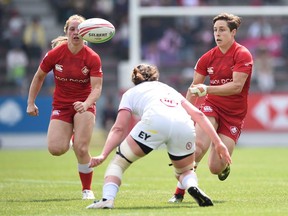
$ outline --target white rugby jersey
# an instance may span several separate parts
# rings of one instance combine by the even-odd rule
[[[191,118],[182,106],[181,104],[183,100],[185,100],[184,96],[171,87],[161,82],[157,81],[148,81],[137,85],[126,91],[123,95],[118,110],[124,109],[129,110],[134,114],[140,117],[142,117],[146,111],[147,111],[151,108],[159,113],[163,114],[167,113],[168,116],[173,112],[177,112],[177,116],[183,115],[188,118]]]

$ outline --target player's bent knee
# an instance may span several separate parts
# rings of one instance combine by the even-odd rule
[[[211,174],[215,174],[216,175],[220,173],[226,168],[226,164],[221,164],[220,162],[216,162],[216,160],[214,163],[210,162],[209,165],[209,169],[211,173]]]
[[[116,154],[117,154],[129,162],[132,163],[141,157],[138,157],[140,156],[135,155],[131,148],[130,147],[126,140],[124,140],[118,148]]]
[[[77,156],[77,157],[81,158],[86,157],[89,153],[88,154],[89,149],[88,145],[84,146],[85,145],[79,146],[74,145],[73,149],[75,153]]]
[[[212,175],[213,174],[218,175],[220,173],[226,168],[224,167],[225,168],[221,167],[209,167],[209,169]]]
[[[174,170],[176,178],[177,178],[182,174],[190,170],[193,170],[194,166],[193,164],[190,164],[186,166],[181,168],[176,168],[175,166]]]
[[[124,140],[118,148],[116,152],[116,155],[111,162],[108,167],[105,174],[105,178],[108,176],[115,176],[119,178],[121,180],[124,172],[130,165],[132,163],[138,159],[139,159],[139,156],[135,155],[134,153],[128,144],[126,140]]]
[[[130,165],[132,163],[130,163],[125,159],[119,155],[116,155],[110,163],[105,173],[105,179],[108,176],[115,176],[119,178],[121,181],[124,172]]]
[[[69,148],[66,149],[57,147],[56,148],[54,147],[49,147],[48,145],[48,150],[51,155],[56,156],[60,156],[67,152]]]

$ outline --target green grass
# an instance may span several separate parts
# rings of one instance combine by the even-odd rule
[[[207,165],[207,157],[204,158],[197,171],[200,186],[214,201],[214,207],[199,207],[191,197],[187,195],[182,204],[170,204],[166,202],[173,194],[176,182],[172,168],[168,166],[169,161],[166,152],[162,150],[155,151],[146,157],[132,165],[124,175],[123,182],[115,202],[115,210],[88,210],[84,208],[92,202],[81,200],[81,188],[77,170],[77,163],[72,150],[60,157],[50,156],[47,150],[4,150],[0,151],[0,215],[6,216],[23,215],[122,215],[148,216],[153,215],[177,216],[182,215],[246,215],[258,216],[269,215],[287,215],[288,209],[288,148],[236,148],[233,157],[230,176],[226,181],[220,182],[217,177],[209,173]],[[94,170],[93,188],[97,198],[101,199],[103,176],[108,160],[102,165]],[[94,147],[91,151],[93,155],[99,154],[99,150]]]

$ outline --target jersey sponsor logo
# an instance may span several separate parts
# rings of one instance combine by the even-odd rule
[[[61,111],[59,110],[53,110],[52,115],[53,116],[59,116]]]
[[[213,85],[220,85],[221,84],[222,85],[233,81],[233,79],[232,78],[228,78],[226,79],[222,79],[218,80],[220,79],[214,80],[210,80],[210,84]]]
[[[207,73],[210,75],[214,74],[214,67],[208,67],[207,69]]]
[[[233,79],[231,78],[227,78],[229,79],[221,79],[221,84],[225,84],[233,81]]]
[[[203,108],[203,112],[213,112],[213,110],[211,106],[204,106]]]
[[[88,83],[90,80],[90,78],[84,79],[74,79],[70,78],[69,80],[70,82],[81,83]]]
[[[159,132],[155,130],[146,130],[149,132],[153,134],[157,134]]]
[[[213,85],[219,85],[220,83],[220,81],[218,80],[210,80],[210,84]]]
[[[138,137],[145,140],[145,141],[149,138],[152,136],[150,135],[149,134],[144,132],[145,131],[141,131],[138,135]]]
[[[89,72],[90,70],[86,67],[88,66],[84,66],[81,70],[84,75],[87,75]]]
[[[68,79],[63,77],[60,77],[55,75],[55,79],[62,81],[66,81],[64,82],[68,81]]]
[[[165,105],[169,107],[174,107],[178,106],[179,103],[172,99],[170,99],[164,98],[159,100]]]
[[[188,142],[186,145],[186,149],[189,150],[191,150],[193,145],[191,142]]]
[[[77,83],[88,83],[90,80],[90,78],[84,79],[76,79],[70,78],[60,77],[55,75],[55,79],[60,80],[58,81],[68,82],[66,81]]]
[[[233,135],[237,135],[237,134],[239,131],[237,127],[235,126],[231,126],[230,129],[231,134]]]
[[[63,65],[56,64],[55,66],[55,70],[58,70],[56,71],[62,72],[63,70]]]

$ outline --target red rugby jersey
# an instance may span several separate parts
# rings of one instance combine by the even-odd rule
[[[207,95],[205,99],[213,104],[219,108],[228,115],[236,115],[244,118],[247,112],[247,103],[248,91],[249,91],[252,72],[253,60],[252,56],[248,49],[241,45],[236,42],[234,43],[224,55],[217,46],[213,48],[204,54],[198,61],[195,67],[195,71],[205,76],[209,76],[211,86],[220,85],[227,83],[232,81],[233,72],[239,72],[246,73],[249,75],[241,93],[235,95],[227,96]]]
[[[90,81],[90,77],[103,77],[101,59],[99,55],[86,45],[76,54],[72,54],[68,48],[67,44],[63,44],[47,52],[40,65],[40,67],[44,72],[48,73],[53,70],[54,73],[55,89],[53,96],[53,106],[59,107],[63,107],[72,105],[76,101],[85,101],[92,89]]]

